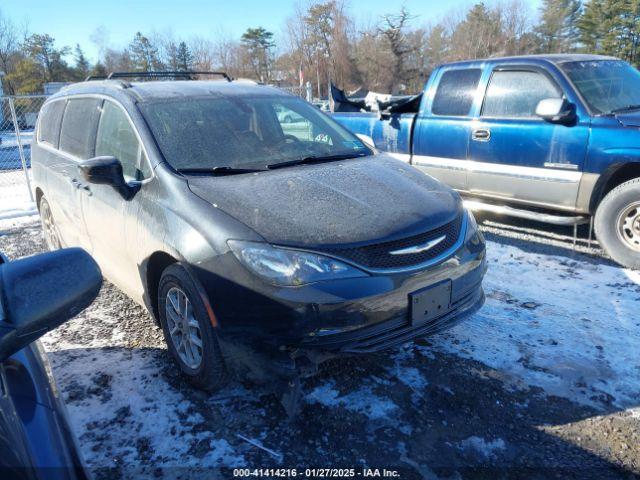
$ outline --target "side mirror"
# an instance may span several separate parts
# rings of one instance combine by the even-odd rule
[[[548,122],[565,124],[575,122],[575,105],[562,98],[548,98],[546,99],[540,100],[536,107],[535,114]]]
[[[376,149],[375,144],[373,140],[370,136],[364,135],[365,134],[356,133],[355,135],[369,148],[375,151]]]
[[[0,361],[3,361],[43,335],[76,315],[92,303],[99,291],[102,283],[102,276],[98,266],[88,253],[78,248],[60,250],[0,264]]]
[[[139,186],[130,185],[125,181],[123,173],[122,165],[118,159],[112,156],[100,156],[82,162],[78,167],[84,180],[89,183],[96,184],[109,185],[119,192],[124,199],[128,200],[132,198],[139,188]]]

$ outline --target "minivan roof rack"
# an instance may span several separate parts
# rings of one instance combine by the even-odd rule
[[[91,75],[86,78],[85,81],[110,79],[133,78],[146,78],[150,79],[169,78],[193,79],[194,76],[199,75],[218,75],[224,77],[229,83],[233,80],[226,72],[218,71],[151,71],[149,72],[110,72],[107,76],[97,75]]]

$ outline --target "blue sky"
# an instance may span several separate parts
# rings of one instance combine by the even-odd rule
[[[291,15],[298,0],[96,0],[1,0],[0,11],[18,23],[27,22],[31,32],[48,33],[54,37],[58,45],[74,45],[79,42],[94,61],[98,50],[90,40],[91,34],[102,25],[109,34],[109,41],[114,46],[125,46],[139,29],[143,33],[172,31],[176,38],[188,38],[194,35],[213,37],[220,32],[237,37],[248,27],[262,26],[274,32],[277,40],[280,33],[284,28],[286,18]],[[416,16],[415,25],[441,19],[446,14],[474,3],[474,0],[348,0],[349,10],[360,21],[375,21],[380,14],[398,10],[403,3]],[[535,9],[541,0],[523,0]]]

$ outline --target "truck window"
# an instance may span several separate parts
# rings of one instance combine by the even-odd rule
[[[99,115],[99,107],[103,100],[92,98],[80,98],[69,100],[66,107],[63,118],[59,146],[61,150],[81,159],[85,160],[93,156],[93,149],[96,127]]]
[[[469,115],[470,110],[481,74],[481,69],[457,69],[447,71],[443,74],[438,85],[431,109],[434,115],[453,116],[465,116]]]
[[[50,102],[44,105],[40,113],[40,121],[38,127],[38,141],[45,143],[56,148],[58,147],[58,143],[62,118],[65,107],[65,100],[60,100],[58,101]]]
[[[535,117],[535,110],[539,101],[548,98],[560,98],[562,93],[552,80],[542,73],[534,71],[493,71],[485,96],[481,116],[486,117],[506,117],[510,118],[519,117],[526,118]]]

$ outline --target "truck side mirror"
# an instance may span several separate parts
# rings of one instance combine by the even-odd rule
[[[102,283],[102,276],[98,266],[88,253],[78,248],[60,250],[0,264],[0,363],[43,335],[76,315],[92,303],[99,291]]]
[[[575,105],[562,98],[549,98],[540,100],[536,107],[535,114],[546,121],[553,123],[566,124],[571,123],[575,121]]]
[[[91,184],[98,184],[109,185],[119,192],[125,200],[130,200],[137,191],[139,187],[129,185],[124,178],[122,164],[118,159],[112,156],[98,156],[80,163],[78,167],[84,180]]]

